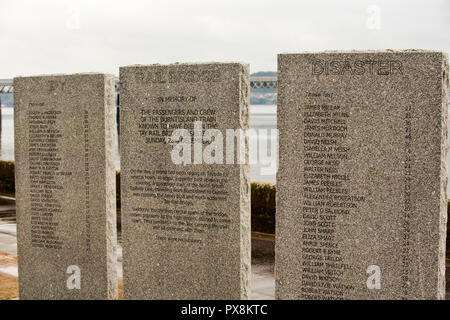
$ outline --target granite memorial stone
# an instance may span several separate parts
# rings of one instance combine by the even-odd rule
[[[114,163],[115,119],[114,90],[114,79],[112,75],[98,74],[77,74],[14,78],[15,169],[18,240],[19,283],[20,299],[117,299],[115,174]]]
[[[447,200],[446,186],[448,58],[442,52],[410,51],[397,52],[335,52],[278,55],[278,126],[280,133],[280,161],[277,182],[276,272],[276,299],[443,299],[445,294],[445,247]]]
[[[246,131],[249,125],[249,76],[248,66],[237,63],[206,63],[120,67],[120,130],[123,262],[124,299],[246,299],[249,291],[250,259],[250,194],[247,138],[228,139],[227,129]],[[178,150],[184,160],[180,164],[172,155],[181,141],[187,142],[184,150]],[[179,141],[172,134],[179,129],[184,129],[183,139]],[[227,148],[227,155],[220,147],[223,143],[235,143],[235,148]],[[223,139],[216,136],[217,131],[222,134]]]

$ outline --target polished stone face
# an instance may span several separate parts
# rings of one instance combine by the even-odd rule
[[[116,223],[114,149],[115,129],[114,80],[113,75],[96,74],[63,75],[14,78],[15,168],[20,299],[117,299],[116,243]]]
[[[248,101],[249,85],[249,75],[248,66],[236,63],[209,63],[205,64],[182,64],[121,67],[120,72],[120,132],[123,260],[124,298],[129,299],[244,299],[248,297],[250,264],[250,197],[248,161],[244,164],[208,164],[212,159],[202,157],[210,144],[203,135],[207,129],[217,129],[223,136],[223,144],[226,140],[226,129],[247,129],[249,125]],[[180,164],[173,160],[172,151],[179,143],[170,137],[175,129],[185,129],[191,142],[191,150],[179,153],[185,161]],[[248,143],[242,146],[243,158],[248,160]],[[201,120],[203,128],[196,129],[193,124]],[[222,155],[225,163],[227,158],[222,151],[211,155]]]
[[[442,299],[444,295],[445,246],[447,199],[446,187],[448,58],[441,52],[408,51],[387,52],[330,52],[315,54],[282,54],[278,56],[278,127],[280,134],[280,161],[277,182],[276,271],[276,298],[281,299]]]

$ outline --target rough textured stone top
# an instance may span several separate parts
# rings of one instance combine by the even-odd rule
[[[102,74],[76,74],[14,78],[15,165],[20,299],[117,299],[115,178],[114,167],[115,108],[114,101],[114,76]]]
[[[416,51],[386,52],[335,52],[278,55],[278,127],[280,131],[280,162],[277,180],[276,271],[276,297],[280,299],[440,299],[444,297],[445,244],[447,201],[446,187],[448,56],[440,52]]]

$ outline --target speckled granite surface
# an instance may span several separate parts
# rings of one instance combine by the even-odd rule
[[[197,158],[208,143],[200,144],[200,152],[195,145],[187,153],[193,164],[177,164],[172,161],[171,153],[176,143],[170,140],[173,129],[186,129],[190,136],[186,141],[198,141],[199,135],[192,135],[194,121],[202,121],[204,129],[219,129],[225,144],[226,129],[247,129],[249,125],[249,71],[248,66],[237,63],[204,63],[143,66],[139,65],[120,68],[120,129],[123,265],[124,299],[247,299],[249,292],[250,270],[250,194],[248,161],[244,164],[208,164],[202,159]],[[243,158],[248,159],[248,141],[242,149]]]
[[[14,78],[15,168],[20,299],[117,299],[116,252],[114,142],[115,132],[114,79],[113,75],[97,74],[76,74],[27,77]]]
[[[280,299],[443,299],[445,294],[445,245],[447,202],[446,188],[448,56],[440,52],[417,51],[335,52],[278,55],[278,127],[280,131],[280,163],[277,181],[276,274],[276,297]]]

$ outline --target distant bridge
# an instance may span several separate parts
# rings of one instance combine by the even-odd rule
[[[258,76],[256,77],[250,77],[250,85],[251,89],[277,89],[277,76]],[[0,93],[11,93],[14,91],[13,84],[13,79],[0,79]],[[119,81],[117,78],[115,86],[117,93],[119,90]]]
[[[12,93],[13,91],[13,81],[9,79],[0,79],[0,93]]]
[[[253,77],[250,77],[250,85],[251,89],[276,89],[277,87],[277,77],[275,76],[257,76]]]

